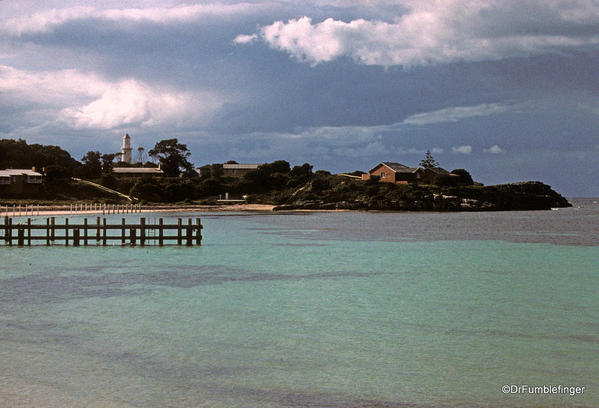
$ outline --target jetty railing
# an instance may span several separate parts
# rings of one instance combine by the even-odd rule
[[[65,218],[64,224],[56,224],[56,217],[47,217],[45,224],[34,224],[30,218],[20,219],[15,223],[11,217],[5,215],[4,222],[0,227],[0,246],[35,246],[43,245],[50,246],[54,245],[75,246],[75,247],[92,245],[101,246],[113,245],[130,246],[138,246],[155,245],[160,246],[171,245],[200,246],[202,239],[202,226],[200,218],[196,218],[194,223],[190,217],[185,224],[182,218],[177,218],[177,224],[165,224],[163,218],[159,218],[158,223],[147,223],[145,217],[140,218],[139,223],[129,224],[123,217],[120,224],[108,224],[106,218],[96,217],[95,222],[88,222],[87,218],[83,218],[83,223],[70,223],[68,218]]]
[[[51,212],[70,214],[111,214],[140,213],[144,210],[141,204],[115,204],[99,203],[77,202],[66,205],[52,205],[24,204],[0,205],[0,215],[5,216],[39,216],[45,213],[53,213]]]

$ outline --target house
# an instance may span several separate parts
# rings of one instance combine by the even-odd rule
[[[119,177],[126,177],[161,176],[165,173],[160,169],[160,167],[155,168],[149,167],[116,167],[112,169],[113,175]]]
[[[226,163],[222,165],[223,173],[223,177],[231,177],[240,178],[249,172],[257,170],[260,164],[246,164],[230,163]]]
[[[435,184],[438,178],[442,176],[457,176],[440,167],[431,168],[413,167],[409,167],[399,163],[393,162],[381,162],[366,174],[362,174],[362,180],[367,180],[373,176],[377,176],[381,182],[389,182],[397,184],[408,184],[412,183],[427,184]]]
[[[0,193],[16,194],[36,192],[40,190],[40,186],[43,182],[43,177],[41,173],[37,172],[35,166],[30,169],[12,169],[0,170]]]
[[[240,178],[249,172],[257,170],[260,164],[250,164],[228,163],[220,164],[205,165],[195,169],[196,173],[201,177],[209,177],[214,172],[222,177],[227,177]]]
[[[409,167],[399,163],[391,162],[381,162],[367,173],[362,175],[362,180],[368,180],[373,176],[377,176],[381,182],[387,182],[399,184],[404,184],[421,182],[423,168],[415,167]]]

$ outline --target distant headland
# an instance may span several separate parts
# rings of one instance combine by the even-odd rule
[[[121,153],[103,153],[89,150],[79,162],[58,146],[27,144],[24,140],[0,139],[0,204],[21,203],[43,203],[96,202],[111,203],[134,202],[147,204],[196,205],[269,204],[276,210],[377,210],[410,211],[475,211],[542,210],[571,206],[566,199],[542,182],[533,181],[487,186],[474,181],[466,169],[447,170],[442,168],[429,151],[417,166],[408,166],[396,162],[384,161],[374,165],[370,170],[343,174],[333,174],[325,170],[313,171],[313,166],[308,163],[291,167],[285,159],[261,164],[243,164],[232,161],[195,167],[189,161],[190,151],[175,138],[160,141],[147,153],[153,161],[149,161],[144,148],[137,148],[137,160],[133,160],[130,135],[123,136]]]

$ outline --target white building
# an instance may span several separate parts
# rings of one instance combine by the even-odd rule
[[[127,133],[123,138],[123,140],[121,148],[121,161],[130,164],[132,164],[132,154],[131,139],[130,137]]]

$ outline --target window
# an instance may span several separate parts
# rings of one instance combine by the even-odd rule
[[[42,178],[43,177],[34,175],[35,176],[28,175],[27,178],[27,183],[32,184],[41,184],[42,182]]]
[[[381,178],[385,178],[385,172],[381,172]]]

